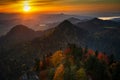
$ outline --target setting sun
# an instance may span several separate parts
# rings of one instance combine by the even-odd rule
[[[23,11],[25,12],[29,12],[31,10],[31,6],[30,6],[28,1],[25,1],[23,7]]]
[[[23,9],[26,13],[27,12],[30,11],[31,7],[27,5],[25,5]]]

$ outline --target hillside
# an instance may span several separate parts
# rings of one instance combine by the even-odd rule
[[[120,33],[120,29],[118,28],[113,28],[111,29],[106,29],[103,31],[97,32],[91,35],[91,37],[89,39],[88,43],[87,43],[89,47],[95,50],[99,50],[107,53],[111,53],[115,55],[116,55],[116,59],[120,60],[118,59],[120,59],[119,53],[120,53],[119,47],[120,43],[119,40],[120,42],[120,36],[119,38]]]

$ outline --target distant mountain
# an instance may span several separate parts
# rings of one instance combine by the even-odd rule
[[[75,23],[81,22],[81,20],[77,18],[73,17],[72,17],[68,19],[67,20],[74,24],[77,24]]]
[[[59,25],[59,24],[64,20],[52,23],[47,23],[45,27],[46,27],[46,29],[54,28],[55,27]],[[85,21],[86,19],[85,20],[81,20],[77,18],[73,17],[69,17],[71,18],[65,19],[67,20],[71,22],[71,23],[75,25],[79,22]]]
[[[93,18],[94,17],[85,16],[75,15],[71,15],[62,13],[58,14],[20,14],[16,13],[12,14],[13,13],[9,14],[9,13],[7,14],[0,14],[0,36],[5,34],[12,28],[16,25],[21,24],[25,25],[34,30],[43,30],[50,29],[52,26],[52,28],[56,26],[56,24],[54,26],[54,23],[56,23],[60,22],[59,23],[66,19],[73,17],[80,19],[80,20],[89,19]],[[47,25],[45,26],[43,28],[43,25]],[[50,23],[50,27],[49,25]]]
[[[77,23],[84,22],[89,20],[89,18],[84,19],[73,17],[68,18],[67,20],[76,25]]]
[[[81,22],[80,21],[77,25],[82,28],[88,30],[89,32],[93,32],[100,31],[104,30],[104,28],[108,28],[111,27],[109,28],[114,27],[112,28],[117,27],[119,27],[120,24],[117,22],[109,20],[102,20],[97,18],[93,18],[93,19],[87,21]]]
[[[22,25],[17,25],[11,29],[8,33],[0,38],[0,45],[2,45],[6,47],[9,47],[18,43],[25,42],[25,41],[29,41],[41,35],[42,32],[38,31],[40,32],[35,32],[35,31],[31,29],[26,26]]]
[[[25,38],[28,36],[28,39],[30,39],[34,36],[31,36],[35,34],[35,31],[31,29],[26,26],[22,25],[17,25],[11,29],[6,35],[6,37],[10,38],[13,37],[11,38],[16,38],[17,39],[22,37]]]

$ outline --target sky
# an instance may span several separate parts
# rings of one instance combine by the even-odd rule
[[[9,13],[13,13],[18,12],[22,13],[27,12],[31,13],[36,12],[43,13],[41,12],[45,13],[43,12],[50,13],[59,12],[63,13],[61,12],[72,13],[77,13],[75,14],[84,13],[82,14],[87,13],[114,13],[119,14],[120,12],[120,0],[0,0],[0,12]]]

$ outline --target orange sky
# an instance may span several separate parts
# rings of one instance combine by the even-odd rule
[[[53,0],[55,1],[51,0],[17,0],[19,1],[15,0],[3,0],[5,1],[0,1],[0,12],[4,12],[11,13],[17,12],[24,13],[24,10],[23,9],[25,5],[25,3],[26,1],[29,7],[30,5],[31,9],[29,12],[29,13],[36,12],[42,12],[40,13],[45,12],[49,13],[54,12],[65,12],[74,13],[72,12],[77,13],[82,13],[97,12],[119,12],[120,7],[119,3],[120,1],[116,0],[113,1],[115,2],[111,2],[114,0],[106,0],[106,2],[103,0],[103,3],[102,0],[80,0],[82,1],[76,0]]]

